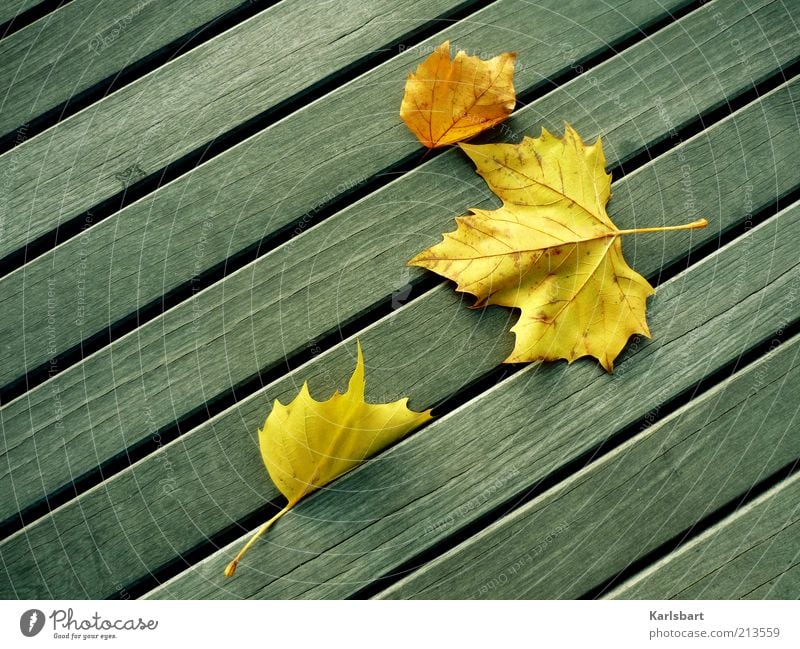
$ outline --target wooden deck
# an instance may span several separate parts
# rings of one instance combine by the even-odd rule
[[[620,0],[612,5],[584,0],[247,1],[241,0],[74,0],[56,3],[15,0],[0,10],[0,303],[0,553],[1,598],[788,598],[800,597],[800,172],[800,3],[775,0]],[[407,73],[445,39],[473,54],[517,51],[517,108],[506,126],[481,141],[513,141],[570,123],[590,142],[601,135],[614,183],[609,213],[620,228],[709,219],[706,230],[640,236],[623,242],[629,263],[658,287],[647,313],[654,339],[632,339],[609,376],[592,361],[508,367],[515,311],[494,307],[476,312],[448,283],[404,262],[437,240],[467,208],[498,204],[465,156],[452,148],[427,156],[397,115]],[[249,533],[284,504],[262,465],[255,436],[274,399],[289,400],[305,379],[318,399],[344,387],[355,362],[356,337],[365,349],[368,400],[385,401],[409,395],[411,408],[435,408],[436,420],[299,505],[252,550],[232,580],[222,570]]]

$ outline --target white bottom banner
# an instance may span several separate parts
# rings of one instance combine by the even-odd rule
[[[778,647],[800,647],[800,603],[792,601],[669,601],[462,601],[347,601],[322,602],[244,601],[155,602],[141,601],[1,601],[0,606],[0,647],[126,647],[239,646],[348,648],[373,647],[571,647],[604,646],[640,648],[645,646]]]

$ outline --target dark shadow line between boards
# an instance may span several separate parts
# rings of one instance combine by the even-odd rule
[[[448,551],[486,527],[521,507],[585,466],[596,460],[641,432],[643,422],[651,426],[727,378],[762,357],[770,348],[776,338],[786,341],[800,331],[800,319],[784,329],[782,336],[771,335],[735,359],[660,405],[657,416],[643,417],[563,466],[544,477],[532,487],[511,497],[475,521],[404,563],[397,569],[357,591],[349,598],[360,599],[372,597],[422,565]],[[129,585],[125,590],[126,596],[139,597],[251,531],[285,506],[285,499],[277,498],[172,560],[146,577]],[[498,366],[433,407],[435,417],[440,418],[465,404],[523,369],[526,364]],[[720,239],[700,248],[651,278],[657,287],[699,261],[712,251],[734,239],[748,230],[743,227],[732,229]],[[759,223],[766,219],[762,213],[756,218]],[[413,434],[424,431],[424,426]],[[773,216],[778,210],[770,210]]]
[[[74,0],[43,0],[43,1],[16,15],[4,23],[0,24],[0,41],[23,29],[31,24],[68,4]]]
[[[94,471],[94,479],[90,476],[85,476],[86,481],[82,478],[64,488],[62,498],[55,493],[49,504],[45,503],[41,512],[36,518],[45,515],[51,508],[78,496],[91,486],[100,482],[156,449],[150,449],[142,453],[138,452],[142,450],[135,447],[123,453],[123,461],[114,468],[115,459]],[[191,413],[180,421],[165,428],[172,430],[172,439],[176,438],[181,434],[206,420],[218,412],[234,404],[242,397],[253,392],[272,380],[266,377],[275,371],[266,370],[265,372],[238,387],[231,390],[231,398],[227,405],[212,408],[204,406],[198,410],[206,415],[200,414],[196,423],[192,423],[197,414]],[[241,536],[243,528],[249,529],[252,525],[248,525],[252,521],[253,526],[263,518],[264,513],[272,509],[268,506],[244,518],[236,525],[214,537],[218,541],[211,550],[205,551],[201,548],[191,550],[175,560],[181,562],[184,558],[191,563],[206,556],[217,549],[216,545],[225,545],[226,534],[230,534],[230,541]],[[465,388],[442,404],[438,405],[436,410],[444,408],[446,411],[458,406],[460,394],[462,401],[468,400],[467,394],[477,395],[485,389],[482,385],[490,386],[516,372],[513,368],[506,367],[496,373],[495,372]],[[643,164],[672,147],[667,140],[658,145],[652,146],[645,151],[630,159],[614,172],[617,179],[633,170],[632,161],[641,158]],[[339,342],[341,338],[346,338],[372,322],[377,318],[368,316],[366,322],[362,324],[357,317],[333,334],[323,337],[319,342],[326,342],[330,348]],[[287,371],[299,366],[309,359],[303,356],[310,357],[307,351],[300,351],[294,356],[281,363],[277,372],[276,378],[282,375]],[[440,282],[435,278],[426,278],[412,287],[412,296],[409,297],[409,301],[418,297],[430,290]],[[685,132],[691,132],[691,128],[696,128],[698,132],[704,128],[703,117],[687,126],[685,131],[680,131],[681,136],[678,141],[686,137]],[[377,317],[381,317],[392,310],[390,303],[386,302],[367,314],[369,316],[380,313]],[[718,120],[737,109],[729,107],[735,105],[735,99],[725,105],[711,112],[719,111],[720,116]],[[672,265],[679,271],[690,263],[688,257]],[[762,88],[761,92],[756,88],[742,94],[742,96],[753,93],[755,98],[767,91]],[[710,249],[716,249],[725,238],[724,236],[709,243]],[[671,275],[668,270],[660,274],[661,279]],[[255,387],[251,390],[245,389],[245,385],[253,385],[255,380]],[[206,405],[222,404],[224,399]],[[2,524],[0,528],[2,535],[7,535]],[[236,395],[239,390],[243,390],[246,394]],[[164,578],[169,578],[165,572],[172,572],[165,569]],[[13,525],[16,530],[23,525]],[[145,592],[153,586],[140,590]],[[695,251],[695,257],[701,248]],[[705,122],[710,118],[707,114]],[[783,203],[791,202],[784,199]],[[203,547],[208,548],[208,542]],[[416,153],[412,158],[417,158]],[[625,165],[629,168],[626,172]],[[180,569],[173,574],[179,573]],[[653,152],[658,149],[658,153]],[[33,510],[28,513],[33,514]]]
[[[738,495],[701,519],[650,551],[646,553],[610,578],[593,587],[576,599],[599,599],[617,585],[621,585],[648,567],[664,558],[703,533],[782,482],[797,473],[800,468],[800,458],[797,458],[750,487],[746,493]],[[796,323],[793,328],[796,334],[800,329]],[[788,338],[781,337],[784,341]]]
[[[491,525],[507,517],[579,471],[597,462],[623,444],[641,433],[644,426],[650,428],[720,383],[751,365],[771,350],[777,338],[784,342],[800,332],[800,318],[779,335],[774,332],[735,359],[659,406],[657,414],[649,413],[550,473],[525,490],[517,493],[478,518],[400,565],[394,570],[376,579],[355,592],[347,599],[368,599],[376,596],[407,576],[460,545]],[[724,517],[735,502],[740,506],[751,500],[778,481],[778,475],[785,475],[785,467],[766,480],[750,489],[745,496],[741,495],[650,553],[646,557],[657,557],[668,548],[675,549],[676,538],[685,543],[705,529],[704,521]],[[598,597],[610,587],[642,566],[641,561],[636,561],[627,569],[583,595],[579,599]]]
[[[175,421],[162,427],[155,435],[129,447],[94,469],[64,485],[33,505],[0,522],[0,539],[4,538],[81,494],[155,451],[161,445],[168,443],[227,409],[282,376],[300,367],[322,351],[326,351],[393,311],[392,296],[386,296],[360,313],[341,323],[335,328],[287,354],[284,360],[265,367],[258,373],[210,399],[202,405],[186,413]],[[698,247],[666,268],[662,268],[654,279],[656,285],[664,282],[700,259],[771,217],[786,206],[800,199],[800,186],[755,213],[746,223],[736,224],[715,238]],[[426,274],[412,282],[404,303],[412,302],[442,283],[436,275]],[[629,161],[611,170],[616,179],[634,171]],[[666,139],[657,145],[660,149],[671,143],[675,146],[684,140],[684,130],[680,129],[676,138]],[[698,121],[709,126],[709,117],[701,116],[684,127],[688,133],[696,130]],[[649,162],[653,156],[646,151],[631,158]],[[144,323],[134,319],[130,331]],[[723,110],[716,117],[721,120],[728,112]],[[508,374],[510,366],[504,366],[501,371]],[[484,385],[479,379],[476,385]]]
[[[315,227],[359,200],[381,189],[419,166],[421,154],[418,150],[316,208],[312,216],[307,214],[239,251],[108,326],[0,388],[0,406],[29,391],[96,352],[242,268],[271,252],[294,237]],[[676,130],[676,138],[665,138],[617,165],[612,171],[616,180],[672,148],[682,141],[742,107],[786,80],[781,75],[800,71],[800,64],[772,75],[725,103]],[[605,51],[595,59],[583,61],[581,74],[571,69],[520,94],[518,98],[519,105],[526,105],[592,69],[610,58],[609,51]],[[448,149],[439,149],[431,152],[426,158],[433,159]],[[98,222],[98,214],[92,210],[92,223]],[[624,46],[625,50],[641,40]],[[621,51],[619,44],[613,55]]]
[[[395,310],[391,296],[387,296],[369,308],[302,347],[294,350],[282,361],[264,368],[257,374],[210,399],[205,404],[188,412],[177,420],[161,428],[157,434],[127,448],[101,465],[51,493],[45,498],[0,523],[0,539],[4,538],[81,494],[157,450],[161,446],[179,437],[288,373],[302,366],[322,351],[326,351]],[[694,249],[672,264],[660,270],[653,279],[655,286],[660,284],[744,233],[778,213],[781,209],[800,199],[800,186],[755,213],[745,222],[733,225],[717,237]],[[501,366],[486,376],[477,380],[437,406],[437,410],[449,411],[515,372],[514,366]],[[411,283],[410,292],[405,298],[404,303],[412,302],[442,283],[437,276],[426,274]],[[611,172],[620,178],[633,170],[629,165],[629,170],[615,169]],[[668,140],[680,143],[683,139],[679,130],[679,137]],[[650,157],[641,154],[633,157],[649,161]],[[690,131],[696,128],[694,122],[686,127]],[[706,123],[708,118],[699,117]]]
[[[22,247],[0,259],[0,278],[84,231],[87,222],[95,225],[140,199],[216,157],[281,120],[375,67],[382,64],[445,28],[499,0],[466,0],[454,8],[428,23],[411,30],[379,48],[346,65],[284,100],[222,133],[210,141],[181,156],[90,208],[60,223],[55,229],[39,236]],[[25,141],[32,137],[27,129]],[[8,134],[16,139],[17,133]]]

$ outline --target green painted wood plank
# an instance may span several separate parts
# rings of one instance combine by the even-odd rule
[[[796,433],[800,405],[791,397],[800,391],[800,336],[795,338],[649,429],[645,420],[642,432],[599,460],[404,579],[381,594],[380,598],[529,599],[575,599],[609,580],[650,551],[679,536],[721,506],[748,492],[755,484],[800,456],[800,440]],[[665,596],[654,592],[630,593],[632,597],[660,599]],[[733,595],[717,588],[715,596],[725,599]],[[669,578],[652,580],[668,590]]]
[[[0,474],[0,483],[12,490],[16,498],[3,501],[0,519],[5,519],[137,443],[146,440],[180,416],[203,407],[207,400],[265,368],[280,366],[286,353],[302,348],[315,337],[366,310],[422,274],[406,270],[403,262],[452,227],[453,204],[490,206],[484,185],[460,155],[444,155],[251,265],[0,409],[4,437],[3,461],[10,468]],[[755,209],[787,191],[796,181],[790,157],[799,137],[791,89],[791,85],[737,115],[617,185],[611,213],[618,222],[633,225],[646,213],[648,224],[692,219],[699,208],[714,223],[708,230],[688,235],[674,234],[639,238],[626,245],[635,268],[650,275],[688,249],[691,241],[704,242],[749,217],[741,208]],[[610,131],[606,149],[612,163],[619,148],[625,150],[630,132],[622,126]],[[579,128],[590,125],[602,129],[599,111],[571,121]],[[680,186],[687,168],[697,185]],[[726,166],[710,167],[708,160],[726,160]],[[373,244],[362,246],[366,231]],[[463,181],[441,184],[442,177]],[[483,362],[499,363],[501,356]]]
[[[610,593],[607,598],[642,599],[730,599],[747,598],[770,599],[797,599],[800,591],[800,473],[777,485],[750,503]],[[796,437],[797,421],[788,437]],[[761,432],[766,427],[755,427]]]
[[[339,0],[322,4],[313,0],[296,0],[275,5],[185,54],[1,156],[0,173],[5,179],[4,197],[6,217],[0,247],[2,257],[112,196],[145,175],[152,174],[262,112],[304,91],[369,54],[463,5],[466,0],[418,0],[413,3],[399,3],[388,0],[360,3]]]
[[[800,577],[800,563],[797,563],[797,558],[795,555],[795,563],[756,588],[743,595],[743,599],[797,599],[800,588],[797,581]],[[787,543],[794,543],[794,548],[798,547],[796,537],[792,540],[788,540]]]
[[[0,24],[3,24],[13,19],[22,13],[34,7],[42,2],[42,0],[4,0],[0,5]]]
[[[75,0],[0,42],[0,135],[16,130],[19,135],[25,136],[26,126],[32,119],[63,104],[80,93],[183,36],[188,34],[246,2],[241,0],[121,0],[106,2],[100,0]]]
[[[505,1],[486,9],[472,22],[459,24],[277,125],[53,251],[0,282],[0,290],[9,318],[0,320],[0,334],[19,329],[16,314],[25,321],[23,344],[0,347],[0,382],[9,382],[132,312],[209,267],[224,262],[226,256],[299,219],[312,216],[320,204],[420,149],[398,117],[399,96],[385,90],[395,88],[401,93],[406,73],[445,36],[471,51],[514,46],[530,63],[517,74],[517,86],[523,90],[569,68],[572,57],[587,55],[626,35],[636,23],[626,23],[604,7],[592,5],[601,19],[595,38],[581,42],[581,32],[571,19],[541,20],[551,12],[546,7]],[[664,11],[656,1],[637,2],[625,13],[642,22]],[[548,25],[533,36],[511,28],[523,22]],[[580,42],[568,56],[553,53],[553,43]],[[743,74],[725,77],[734,84],[748,83]],[[51,344],[41,345],[43,329],[49,327]],[[762,72],[775,66],[761,55]],[[715,74],[716,66],[707,65],[707,75]],[[97,301],[108,308],[88,308]],[[515,34],[518,42],[509,42],[509,33]],[[358,115],[371,115],[367,124]],[[59,295],[48,301],[47,293]]]
[[[613,376],[604,375],[592,362],[531,366],[304,503],[257,548],[234,580],[224,581],[220,571],[232,548],[213,557],[182,585],[172,585],[160,595],[208,596],[226,594],[233,596],[301,596],[341,597],[434,543],[514,493],[524,491],[546,475],[731,360],[776,329],[795,306],[777,299],[786,295],[800,273],[791,242],[800,229],[797,206],[659,288],[649,316],[656,339],[630,345]],[[0,543],[0,558],[9,569],[0,594],[13,597],[110,596],[234,523],[277,495],[260,463],[255,434],[274,398],[285,400],[308,378],[314,396],[323,397],[344,383],[353,363],[354,341],[347,341],[263,390]],[[414,407],[430,405],[496,364],[510,348],[511,336],[505,334],[508,314],[497,308],[479,314],[461,307],[449,287],[440,287],[358,334],[366,353],[371,400],[394,399],[407,392]],[[268,585],[269,573],[277,578],[308,561],[310,566]],[[594,427],[574,413],[590,412]],[[742,266],[745,251],[754,261]]]
[[[418,150],[414,139],[397,117],[398,96],[406,73],[444,35],[471,51],[497,51],[512,45],[519,53],[518,89],[529,88],[570,67],[575,57],[583,57],[626,33],[631,26],[606,14],[591,23],[596,39],[583,42],[569,11],[561,19],[541,21],[537,14],[550,11],[544,6],[502,2],[485,9],[476,21],[457,24],[421,47],[393,60],[87,231],[0,281],[1,339],[8,332],[24,331],[23,341],[0,347],[0,382],[11,381],[136,310],[265,235],[298,221],[297,231],[304,229],[318,206]],[[691,118],[721,103],[795,58],[794,35],[779,3],[765,2],[748,8],[738,3],[709,6],[595,71],[587,78],[519,113],[498,136],[503,139],[535,131],[542,121],[561,129],[563,119],[581,120],[592,133],[599,131],[588,115],[603,110],[608,130],[632,127],[617,160],[622,160]],[[524,21],[544,25],[529,35],[513,28]],[[625,13],[633,20],[635,11],[654,13],[652,3],[639,3]],[[764,38],[747,38],[756,29],[764,32]],[[593,11],[607,11],[604,5],[593,4]]]
[[[462,5],[465,0],[422,0],[410,6],[382,1],[345,9],[303,0],[299,3],[279,3],[189,53],[173,61],[18,148],[14,156],[0,158],[0,168],[8,165],[11,189],[28,193],[26,203],[16,194],[9,203],[23,212],[8,228],[0,253],[8,252],[120,191],[126,186],[210,142],[232,128],[337,73],[359,59]],[[35,195],[31,195],[31,168],[39,173]],[[17,172],[20,167],[29,169],[27,175]]]
[[[634,423],[756,343],[768,339],[786,314],[781,298],[800,282],[800,263],[790,237],[800,234],[797,205],[661,286],[650,310],[655,339],[627,350],[615,376],[604,375],[592,363],[532,365],[387,451],[378,461],[363,466],[326,490],[308,498],[270,530],[264,541],[253,548],[233,579],[223,578],[222,571],[246,535],[175,578],[153,593],[153,597],[346,598],[517,494],[525,494],[542,479]],[[44,554],[44,561],[53,562],[63,551],[54,544]],[[424,339],[421,346],[443,364],[443,354]],[[746,275],[741,274],[741,259],[746,253],[754,257]],[[52,531],[26,539],[37,545],[46,537],[55,538]],[[364,350],[377,357],[383,341]],[[20,581],[28,580],[32,571],[20,568]],[[230,504],[217,493],[222,507]]]

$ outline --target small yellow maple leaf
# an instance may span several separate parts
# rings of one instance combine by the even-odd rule
[[[430,149],[447,145],[470,138],[504,120],[512,111],[516,102],[513,84],[515,53],[505,53],[486,61],[459,50],[452,62],[450,56],[450,44],[447,40],[419,65],[415,73],[409,74],[400,111],[401,117],[422,144]]]
[[[596,357],[607,371],[613,371],[613,362],[632,334],[650,335],[645,316],[646,298],[654,292],[650,284],[627,264],[622,253],[621,236],[625,234],[706,227],[705,218],[687,225],[619,230],[607,215],[605,207],[611,195],[611,176],[605,172],[605,160],[600,139],[588,147],[568,124],[563,139],[543,130],[540,138],[525,138],[521,144],[461,145],[493,192],[503,201],[503,207],[492,211],[473,209],[470,216],[457,217],[457,230],[445,234],[443,240],[410,260],[409,264],[427,268],[456,282],[458,290],[476,295],[476,307],[491,304],[520,308],[521,316],[513,328],[516,344],[506,363],[566,359],[570,362],[585,355]]]
[[[365,401],[365,370],[360,342],[357,346],[357,363],[345,393],[335,392],[328,400],[320,402],[312,399],[306,382],[292,402],[285,406],[276,400],[263,428],[258,431],[262,458],[271,479],[288,501],[285,507],[259,529],[226,568],[225,575],[232,576],[243,555],[276,521],[290,510],[304,497],[354,468],[376,453],[398,440],[431,418],[430,410],[416,412],[407,408],[408,398],[385,404],[370,404]]]

